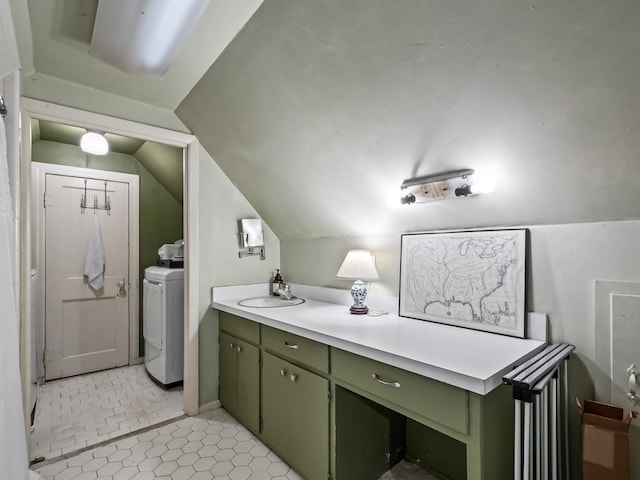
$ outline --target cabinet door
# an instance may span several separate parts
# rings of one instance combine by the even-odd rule
[[[263,438],[279,455],[307,480],[327,480],[329,471],[329,403],[328,394],[329,384],[328,380],[305,370],[268,353],[263,353],[262,392]]]
[[[259,348],[240,340],[236,340],[237,372],[236,412],[237,416],[248,428],[257,433],[259,429],[260,375],[259,362]]]
[[[230,412],[234,414],[236,410],[237,400],[237,364],[236,339],[220,331],[219,362],[219,393],[221,404]]]

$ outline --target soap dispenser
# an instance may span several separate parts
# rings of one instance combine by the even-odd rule
[[[283,281],[281,274],[279,269],[276,269],[276,272],[272,279],[271,286],[271,295],[275,296],[279,296],[278,292],[280,288],[280,286]]]

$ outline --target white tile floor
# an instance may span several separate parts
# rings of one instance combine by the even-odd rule
[[[65,459],[31,467],[46,480],[275,480],[304,480],[300,476],[233,417],[221,408],[193,417],[184,418],[168,424],[79,454]],[[421,469],[406,462],[401,462],[379,480],[437,480]]]
[[[72,452],[183,415],[183,396],[181,388],[164,390],[150,380],[143,365],[134,365],[45,383],[39,389],[35,420],[35,427],[31,436],[32,448],[31,458],[42,457],[48,459]]]
[[[437,480],[436,478],[417,466],[405,461],[402,461],[382,476],[379,480]]]
[[[32,467],[46,480],[220,480],[303,480],[289,466],[222,408],[198,416],[185,418],[158,428],[150,430],[80,454],[67,459],[45,465]]]
[[[194,417],[182,418],[167,424],[105,444],[110,439],[182,415],[182,390],[168,392],[155,385],[148,377],[142,364],[48,383],[41,387],[35,429],[32,438],[34,449],[32,456],[45,456],[48,460],[31,466],[47,480],[303,480],[300,476],[233,417],[221,408]],[[419,468],[402,461],[379,480],[437,480]],[[104,444],[93,449],[86,448],[97,443]]]

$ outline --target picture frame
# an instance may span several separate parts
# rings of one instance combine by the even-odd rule
[[[527,229],[503,229],[401,234],[401,247],[399,312],[400,316],[517,337],[524,338],[526,313],[525,294],[527,239]]]

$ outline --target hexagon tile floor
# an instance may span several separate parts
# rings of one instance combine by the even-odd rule
[[[39,467],[36,463],[32,467],[46,480],[230,480],[302,480],[301,476],[296,473],[257,438],[221,407],[195,417],[190,417],[87,451],[75,456]]]
[[[166,425],[107,444],[65,459],[31,467],[46,480],[277,480],[304,480],[300,476],[233,417],[221,407],[195,417],[187,417]],[[419,468],[402,461],[379,480],[436,480]]]
[[[48,382],[40,386],[36,410],[35,427],[31,437],[32,458],[43,456],[47,458],[51,458],[66,454],[157,424],[183,415],[183,393],[181,387],[169,390],[165,390],[155,384],[146,373],[144,365],[140,364],[92,373]]]

